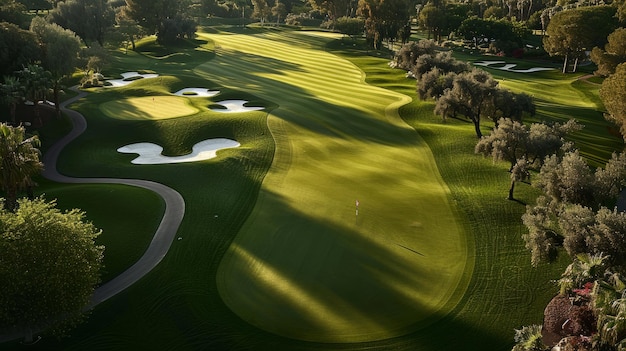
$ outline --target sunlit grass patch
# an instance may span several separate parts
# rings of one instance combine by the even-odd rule
[[[199,110],[192,106],[186,99],[173,96],[153,96],[149,97],[139,97],[110,101],[100,105],[100,110],[109,117],[120,119],[143,119],[154,120],[174,118],[185,116],[197,113]]]
[[[459,228],[446,185],[439,176],[432,155],[416,133],[399,118],[397,108],[412,100],[407,96],[364,84],[363,72],[346,60],[310,47],[321,47],[328,39],[328,34],[289,32],[285,34],[272,31],[254,36],[246,35],[210,36],[220,47],[216,59],[194,71],[228,87],[246,87],[248,91],[278,105],[267,121],[278,146],[273,165],[265,179],[256,207],[222,260],[217,276],[220,293],[227,305],[243,319],[258,327],[289,338],[328,342],[354,342],[383,339],[408,333],[434,320],[454,306],[464,288],[468,247],[464,234]],[[356,199],[360,203],[358,217],[355,206]]]

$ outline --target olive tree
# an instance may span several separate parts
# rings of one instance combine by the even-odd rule
[[[516,182],[529,180],[531,170],[539,170],[543,164],[545,158],[560,151],[568,145],[564,138],[569,133],[579,130],[583,127],[572,120],[563,124],[557,123],[550,125],[542,123],[533,123],[528,127],[520,122],[509,118],[501,118],[490,134],[481,138],[475,146],[476,153],[492,157],[494,161],[505,161],[510,164],[511,182],[508,199],[514,199],[513,193]]]
[[[563,247],[571,257],[581,254],[603,254],[608,255],[609,266],[623,266],[626,255],[626,213],[610,209],[603,205],[616,200],[608,197],[617,195],[626,184],[626,171],[625,167],[626,157],[622,154],[615,154],[607,163],[603,169],[591,170],[577,150],[572,150],[561,156],[554,155],[546,159],[534,184],[543,191],[546,196],[540,196],[534,206],[529,206],[522,219],[529,232],[523,236],[530,253],[533,266],[544,260],[551,260],[555,258],[559,247]]]
[[[498,83],[485,71],[478,69],[473,69],[472,71],[459,74],[455,77],[452,89],[446,90],[444,94],[438,99],[435,108],[435,113],[444,116],[454,116],[461,114],[471,120],[478,138],[482,138],[481,123],[481,119],[484,115],[485,110],[492,108],[493,100]]]
[[[43,63],[44,67],[51,73],[51,77],[53,97],[57,114],[60,116],[59,94],[61,89],[61,82],[66,76],[71,75],[79,64],[79,56],[81,47],[80,42],[75,33],[56,24],[51,24],[39,17],[34,17],[31,23],[31,29],[36,35],[45,52]]]
[[[422,55],[434,55],[436,46],[435,42],[431,40],[421,40],[417,41],[412,41],[408,43],[403,45],[397,52],[394,58],[395,65],[399,68],[408,71],[412,70],[418,58]]]
[[[88,46],[94,41],[103,47],[105,34],[115,23],[115,13],[110,3],[106,0],[66,0],[57,4],[56,8],[50,12],[50,18],[52,22],[72,31],[82,39]]]
[[[96,244],[95,240],[100,233],[90,222],[85,221],[85,213],[76,209],[64,212],[57,209],[54,202],[46,202],[41,197],[33,200],[21,199],[16,211],[12,212],[3,207],[0,210],[0,288],[0,329],[5,333],[20,333],[25,336],[25,341],[32,341],[32,332],[45,330],[50,328],[60,330],[75,325],[83,316],[83,310],[88,303],[100,278],[100,271],[104,247]]]

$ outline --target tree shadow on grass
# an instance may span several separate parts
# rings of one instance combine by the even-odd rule
[[[222,261],[217,277],[220,293],[230,307],[243,319],[260,328],[285,337],[313,341],[336,342],[352,342],[358,340],[383,339],[408,333],[423,325],[432,324],[433,318],[454,294],[461,272],[449,272],[448,267],[465,261],[464,252],[447,251],[448,265],[442,265],[442,260],[436,259],[437,254],[421,247],[418,240],[400,243],[398,237],[386,235],[384,231],[374,233],[370,223],[365,230],[360,229],[360,218],[354,216],[353,209],[348,206],[340,217],[344,219],[341,224],[316,219],[295,209],[277,194],[262,191],[260,210],[253,212],[252,219],[234,241]],[[359,215],[373,218],[377,215],[364,208]],[[431,236],[429,240],[439,240]],[[385,221],[380,218],[372,221]]]
[[[400,95],[393,95],[387,91],[362,84],[363,90],[347,90],[341,86],[341,78],[336,75],[326,78],[307,72],[304,68],[291,64],[286,65],[267,57],[241,53],[237,51],[223,51],[216,59],[196,68],[195,72],[223,86],[243,90],[280,105],[272,113],[283,120],[319,134],[339,138],[354,138],[389,145],[406,145],[415,143],[416,136],[414,131],[390,122],[385,115],[384,108],[400,99]],[[290,83],[288,79],[281,79],[281,76],[291,76],[295,74],[302,75],[302,79],[311,79],[320,81],[309,85],[314,90],[306,90],[301,86]]]

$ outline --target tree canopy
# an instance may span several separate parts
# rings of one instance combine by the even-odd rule
[[[595,47],[603,47],[607,41],[607,36],[617,28],[617,20],[615,17],[615,8],[611,6],[593,6],[591,7],[583,7],[559,12],[552,17],[546,31],[546,35],[543,39],[544,49],[552,56],[557,56],[564,57],[564,66],[563,71],[565,72],[567,68],[569,58],[579,59],[584,57],[586,51],[591,50]],[[576,71],[576,64],[573,70]]]
[[[508,199],[514,199],[514,189],[516,181],[527,181],[530,177],[529,170],[539,170],[547,157],[562,150],[566,144],[564,137],[568,134],[582,128],[573,119],[564,124],[556,123],[552,125],[541,123],[533,123],[528,127],[520,122],[509,118],[501,118],[488,136],[482,137],[476,145],[475,152],[486,156],[491,156],[494,161],[505,161],[510,164],[511,182]]]
[[[77,209],[62,212],[56,208],[54,202],[46,202],[41,197],[33,200],[21,199],[16,211],[12,212],[0,207],[0,299],[0,330],[9,333],[20,332],[32,341],[32,332],[38,330],[68,327],[79,321],[83,315],[83,309],[89,302],[95,287],[99,280],[104,247],[95,244],[95,240],[101,232],[90,223],[85,221],[85,214]]]
[[[448,89],[444,93],[437,101],[435,108],[435,113],[444,116],[454,116],[460,114],[468,118],[474,125],[476,134],[478,138],[482,138],[482,131],[480,130],[481,120],[485,111],[492,108],[493,100],[498,83],[485,71],[478,69],[474,69],[469,72],[464,72],[457,75],[454,80],[452,89]]]
[[[604,76],[608,76],[614,73],[617,66],[621,63],[626,62],[626,28],[618,28],[607,37],[607,43],[603,50],[598,47],[594,47],[591,53],[591,58],[598,67],[596,74]]]
[[[359,0],[358,5],[357,13],[365,18],[365,30],[367,39],[371,42],[374,49],[378,49],[381,42],[385,40],[392,41],[399,37],[400,32],[409,21],[409,6],[407,0]]]
[[[436,45],[434,41],[430,40],[421,40],[417,41],[412,41],[408,43],[403,45],[397,52],[394,59],[395,65],[399,68],[407,71],[411,71],[415,65],[418,58],[422,55],[428,55],[430,56],[435,55],[435,49]]]
[[[0,188],[5,192],[5,207],[9,210],[14,210],[17,204],[18,191],[23,190],[34,185],[31,177],[41,171],[43,166],[39,159],[40,153],[37,147],[39,146],[39,140],[37,136],[26,137],[24,127],[12,127],[4,123],[0,125]]]
[[[51,21],[58,24],[64,28],[72,31],[81,38],[89,46],[91,42],[97,42],[100,46],[104,46],[104,37],[107,30],[113,26],[115,22],[115,13],[108,0],[66,0],[58,4],[50,13],[50,17]]]
[[[514,42],[521,46],[524,38],[528,36],[531,32],[520,22],[512,21],[505,19],[500,19],[490,18],[484,19],[474,16],[466,19],[461,23],[457,31],[459,35],[468,40],[475,40],[478,42],[489,42],[493,40]]]
[[[626,63],[622,63],[617,66],[615,73],[604,80],[600,89],[600,96],[604,104],[607,111],[606,117],[614,122],[620,127],[621,133],[626,141]]]
[[[196,26],[195,22],[188,18],[185,19],[181,2],[176,0],[126,0],[127,5],[126,12],[129,18],[134,20],[149,34],[156,34],[158,42],[162,44],[170,43],[178,38],[187,37],[191,37],[195,32]]]
[[[531,252],[532,265],[536,265],[540,262],[553,260],[557,255],[559,247],[564,247],[571,258],[581,253],[610,255],[609,261],[616,265],[621,265],[626,252],[626,213],[608,209],[605,205],[614,204],[617,196],[626,185],[626,157],[624,153],[614,154],[604,167],[592,170],[577,150],[572,150],[560,156],[555,154],[546,159],[534,183],[545,195],[538,198],[535,206],[529,206],[522,218],[530,233],[523,235],[527,247]]]
[[[5,22],[0,22],[0,76],[12,74],[16,71],[29,64],[37,61],[41,59],[41,51],[38,45],[37,39],[34,34],[30,31],[19,28],[17,25]]]

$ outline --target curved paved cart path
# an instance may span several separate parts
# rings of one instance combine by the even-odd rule
[[[71,119],[73,126],[72,131],[52,146],[45,154],[43,160],[45,167],[43,176],[56,182],[82,184],[120,184],[140,187],[156,192],[164,199],[166,207],[163,217],[146,252],[137,262],[121,274],[96,289],[91,301],[85,309],[90,309],[103,302],[132,285],[153,269],[166,255],[177,232],[185,212],[185,202],[181,195],[176,191],[162,184],[146,180],[132,179],[97,178],[77,178],[69,177],[59,173],[56,168],[56,163],[62,149],[73,140],[85,131],[87,123],[84,117],[78,112],[67,108],[68,105],[87,95],[86,92],[80,92],[77,96],[62,103],[60,107]]]

